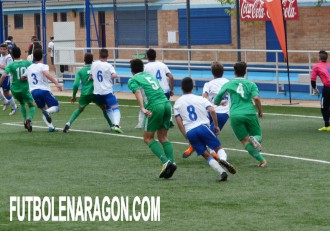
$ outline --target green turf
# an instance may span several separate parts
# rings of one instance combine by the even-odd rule
[[[186,142],[176,127],[170,130],[168,138],[178,143],[174,144],[178,169],[171,181],[158,179],[161,163],[151,152],[141,139],[142,131],[133,127],[137,124],[138,107],[121,106],[122,120],[121,126],[127,135],[132,137],[120,137],[111,132],[100,110],[94,105],[90,105],[73,124],[69,133],[65,134],[61,131],[49,134],[41,118],[41,112],[37,111],[33,124],[33,132],[29,133],[21,126],[6,125],[5,123],[22,124],[20,114],[10,117],[7,112],[0,111],[0,146],[1,150],[0,161],[1,167],[0,190],[0,230],[172,230],[330,230],[329,212],[330,169],[329,143],[330,133],[316,131],[323,125],[319,109],[292,107],[264,107],[265,116],[261,120],[263,132],[263,151],[269,163],[266,169],[256,168],[257,162],[245,152],[234,136],[228,123],[220,134],[221,141],[227,152],[230,161],[237,168],[238,174],[229,176],[228,182],[220,183],[216,181],[217,175],[208,166],[202,158],[194,155],[187,159],[182,159],[181,154],[188,146],[179,143]],[[132,199],[136,196],[161,196],[161,213],[159,222],[143,221],[133,222],[115,221],[103,222],[19,222],[16,217],[11,223],[9,219],[9,196],[50,196],[81,196],[102,197],[127,196]],[[62,129],[77,105],[73,104],[61,104],[61,112],[53,116],[55,126]],[[306,160],[285,158],[286,156],[327,161],[328,163],[313,162]],[[138,105],[135,101],[121,100],[120,105]],[[295,117],[290,114],[310,117]],[[81,131],[91,131],[99,133],[90,133]],[[69,98],[61,98],[63,102]]]

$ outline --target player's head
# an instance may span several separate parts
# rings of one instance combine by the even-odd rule
[[[147,59],[150,61],[155,61],[156,59],[156,51],[155,50],[150,48],[146,53]]]
[[[84,58],[85,65],[86,64],[92,64],[93,60],[93,54],[89,53],[85,53]]]
[[[43,57],[42,49],[35,49],[33,52],[33,57],[37,62],[41,60]]]
[[[191,93],[193,88],[193,82],[192,78],[188,77],[184,77],[186,78],[182,79],[181,84],[181,88],[184,94],[187,93]]]
[[[319,52],[319,57],[320,61],[325,62],[326,62],[328,57],[328,53],[326,51],[322,50],[320,51]]]
[[[234,72],[237,77],[244,77],[244,76],[246,73],[247,64],[244,62],[239,62],[235,64],[234,67]]]
[[[100,60],[101,59],[107,59],[108,57],[108,50],[103,48],[102,48],[99,53]]]
[[[216,78],[220,78],[222,77],[224,72],[224,68],[222,64],[218,62],[213,62],[211,66],[211,71],[215,79]]]
[[[12,53],[11,54],[13,57],[13,59],[19,59],[21,55],[21,51],[19,47],[13,47],[12,49]]]
[[[50,40],[54,40],[54,36],[52,36],[51,35]]]
[[[2,43],[0,46],[0,48],[2,55],[7,55],[8,51],[8,48],[6,43]]]
[[[13,36],[8,36],[8,40],[12,41],[13,40]]]
[[[133,59],[131,60],[130,61],[130,65],[131,71],[133,75],[144,71],[144,65],[142,60],[140,59]]]

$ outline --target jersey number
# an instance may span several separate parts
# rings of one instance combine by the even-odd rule
[[[102,71],[98,71],[97,74],[97,78],[99,82],[102,82],[103,80]]]
[[[38,84],[38,79],[36,74],[32,73],[31,75],[33,79],[32,83],[35,85]]]
[[[16,69],[16,74],[18,79],[22,79],[20,78],[25,74],[26,68],[27,67],[21,67]]]
[[[244,91],[242,83],[239,83],[237,88],[236,91],[237,93],[241,95],[242,98],[244,98]]]
[[[151,79],[153,78],[150,77],[146,77],[145,79],[151,84],[153,89],[156,90],[159,88],[159,87],[155,81]]]
[[[195,111],[195,107],[191,105],[190,105],[186,107],[188,108],[187,109],[189,117],[191,121],[196,121],[197,119],[197,115]]]
[[[159,69],[156,74],[156,79],[160,81],[161,79],[162,81],[162,77]]]

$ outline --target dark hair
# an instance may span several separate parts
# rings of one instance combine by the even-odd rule
[[[99,53],[99,55],[101,59],[105,59],[108,58],[108,50],[103,48],[102,48]]]
[[[131,61],[130,59],[130,64],[131,72],[135,74],[142,72],[143,72],[144,68],[143,61],[140,59],[132,59]]]
[[[192,91],[194,83],[193,85],[193,81],[192,78],[188,77],[184,77],[186,78],[182,79],[181,84],[181,88],[183,92],[184,93],[188,93]]]
[[[234,71],[236,75],[236,76],[240,77],[244,77],[244,76],[246,73],[247,64],[244,62],[239,62],[235,64],[234,67]]]
[[[222,77],[224,72],[224,68],[222,64],[218,62],[213,62],[211,66],[211,71],[214,77],[217,78]]]
[[[13,38],[13,36],[8,36],[8,40],[12,40]]]
[[[42,49],[35,49],[33,52],[33,56],[36,61],[40,61],[43,57]]]
[[[326,62],[328,57],[328,53],[326,51],[322,50],[320,51],[319,52],[319,58],[322,62]]]
[[[1,47],[7,48],[8,50],[8,47],[6,43],[2,43],[0,46]]]
[[[156,60],[156,51],[155,50],[150,48],[146,53],[146,54],[148,60],[152,60],[152,61]]]
[[[12,50],[11,56],[12,55],[14,59],[19,59],[21,55],[21,51],[19,47],[13,47]]]
[[[86,64],[92,64],[93,60],[93,54],[89,53],[85,53],[84,58],[85,65]]]
[[[51,36],[50,39],[53,40],[54,38],[54,36]]]

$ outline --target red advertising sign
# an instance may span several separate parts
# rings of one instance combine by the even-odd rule
[[[270,19],[269,13],[266,9],[264,1],[268,1],[266,0],[240,0],[240,8],[241,20],[244,21],[269,21]],[[298,18],[298,9],[297,0],[282,0],[283,12],[286,21],[287,20],[297,20]],[[281,1],[279,0],[274,0],[277,1]]]

